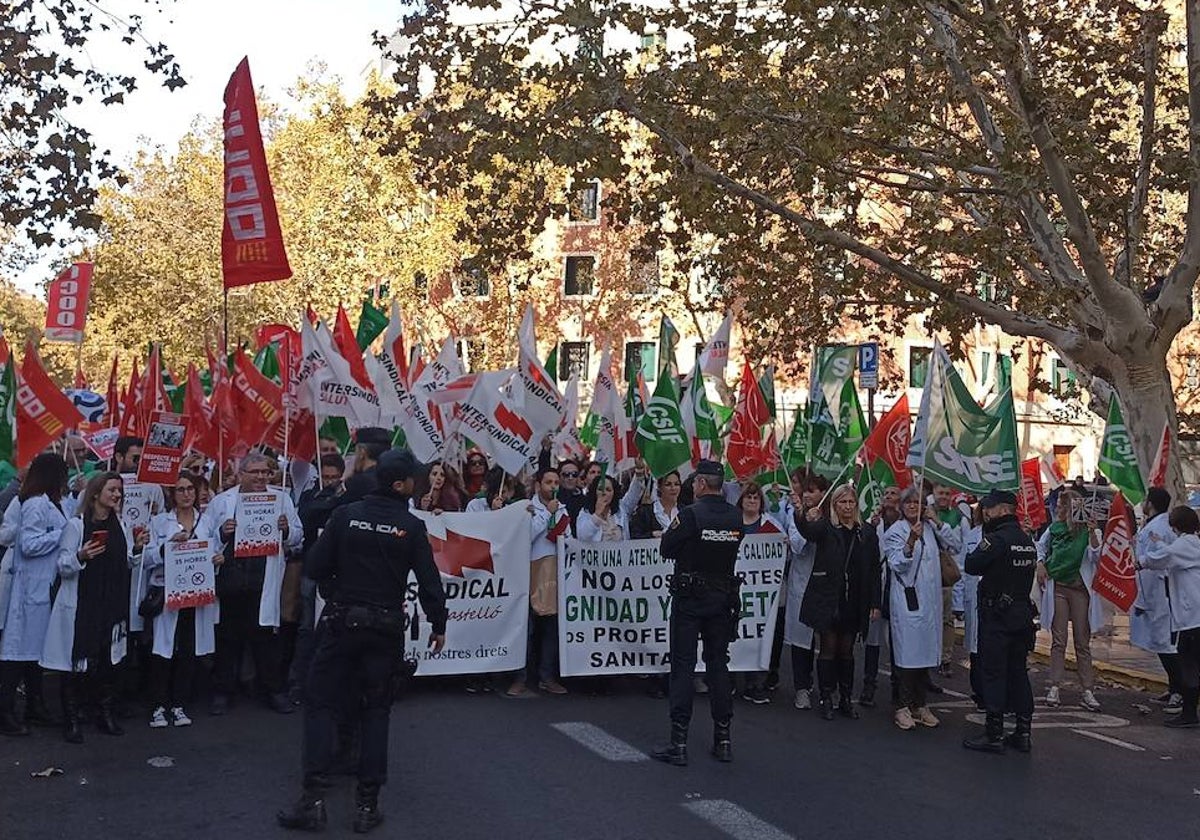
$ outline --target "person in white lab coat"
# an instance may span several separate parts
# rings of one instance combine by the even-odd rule
[[[969,655],[970,670],[969,676],[973,699],[981,710],[983,710],[982,669],[978,660],[978,588],[980,580],[979,576],[967,574],[964,567],[963,580],[964,645]],[[975,550],[982,540],[982,527],[983,517],[980,507],[977,503],[971,510],[970,527],[965,533],[963,538],[964,558]]]
[[[927,706],[928,669],[937,667],[941,660],[942,598],[939,542],[952,540],[949,526],[939,521],[932,508],[922,505],[920,492],[915,486],[906,489],[901,496],[902,519],[887,530],[884,543],[885,559],[892,577],[889,600],[890,627],[895,666],[899,673],[901,705],[895,713],[895,723],[901,730],[911,730],[917,726],[936,727],[940,722]]]
[[[788,537],[789,556],[786,580],[786,607],[784,627],[784,643],[789,646],[793,680],[794,697],[793,706],[800,711],[812,709],[811,696],[815,661],[814,650],[814,631],[800,620],[800,610],[813,569],[816,547],[804,539],[799,530],[799,522],[809,508],[819,505],[830,486],[827,480],[815,473],[794,475],[792,480],[793,492],[787,516],[781,519]]]
[[[1171,632],[1177,634],[1178,676],[1182,695],[1179,714],[1165,721],[1164,725],[1173,728],[1200,728],[1197,706],[1200,701],[1200,533],[1200,518],[1192,508],[1181,504],[1170,511],[1168,522],[1177,538],[1171,542],[1155,541],[1136,562],[1138,568],[1166,573],[1169,580]]]
[[[1170,610],[1167,594],[1167,576],[1164,570],[1147,568],[1137,573],[1138,595],[1129,614],[1130,630],[1130,642],[1141,649],[1157,654],[1168,677],[1168,691],[1164,696],[1168,713],[1177,712],[1182,699],[1176,645],[1172,642],[1170,626]],[[1135,536],[1135,556],[1142,558],[1159,543],[1170,544],[1176,537],[1169,524],[1168,512],[1171,505],[1171,497],[1165,489],[1156,487],[1149,490],[1143,505],[1145,523]]]

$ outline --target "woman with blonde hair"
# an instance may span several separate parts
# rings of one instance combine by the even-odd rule
[[[870,618],[880,612],[880,551],[875,528],[861,523],[857,493],[853,485],[845,484],[835,489],[828,505],[810,507],[799,523],[801,535],[816,546],[813,568],[800,609],[800,620],[820,636],[820,648],[817,664],[820,715],[827,720],[833,720],[833,691],[836,683],[839,697],[837,712],[852,720],[858,717],[852,701],[854,670],[853,648],[857,636],[866,634]]]

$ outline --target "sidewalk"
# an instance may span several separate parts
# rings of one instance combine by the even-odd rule
[[[1093,663],[1098,677],[1127,687],[1147,690],[1157,693],[1165,690],[1167,686],[1166,676],[1156,655],[1132,646],[1129,642],[1128,616],[1119,614],[1114,616],[1111,626],[1092,636],[1091,645]],[[1051,643],[1050,632],[1043,631],[1038,634],[1032,659],[1048,666]],[[1072,670],[1076,668],[1073,644],[1069,635],[1066,654],[1067,669]]]

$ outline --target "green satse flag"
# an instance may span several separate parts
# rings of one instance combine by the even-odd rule
[[[792,429],[780,452],[781,459],[789,474],[793,471],[805,465],[808,460],[808,425],[805,407],[798,407],[795,411]]]
[[[868,457],[865,464],[859,468],[859,475],[855,485],[859,488],[859,506],[861,515],[865,519],[870,517],[874,512],[880,508],[884,489],[898,485],[896,477],[886,460],[879,458],[872,458]]]
[[[386,331],[390,321],[389,317],[386,313],[372,305],[370,299],[365,299],[362,304],[358,325],[356,331],[356,342],[360,350],[365,351],[375,339]]]
[[[15,398],[16,392],[15,369],[15,358],[10,354],[8,363],[4,365],[3,372],[0,376],[0,463],[15,464]]]
[[[1123,494],[1128,501],[1134,504],[1140,504],[1145,497],[1146,491],[1134,449],[1117,400],[1114,396],[1110,403],[1098,464],[1099,469]]]
[[[691,451],[679,403],[679,394],[673,377],[665,375],[659,378],[655,391],[636,428],[636,445],[652,474],[657,478],[663,476],[690,461]]]
[[[823,394],[818,394],[819,405],[811,429],[811,464],[813,471],[831,481],[840,481],[849,478],[849,468],[867,436],[868,431],[853,379],[847,379],[844,383],[838,401],[840,416],[836,422],[823,398]]]
[[[828,407],[831,416],[836,422],[842,415],[840,402],[845,390],[845,383],[853,380],[853,374],[857,364],[858,349],[856,345],[848,346],[823,346],[818,349],[814,376],[810,390],[810,406],[814,407],[818,397],[822,398]]]

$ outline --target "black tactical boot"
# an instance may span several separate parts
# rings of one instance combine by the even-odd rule
[[[378,799],[379,787],[375,785],[369,785],[359,784],[356,790],[356,812],[353,824],[354,833],[364,834],[379,826],[384,821],[384,817],[378,806]]]
[[[1031,752],[1031,734],[1032,716],[1018,715],[1016,719],[1016,730],[1003,738],[1004,744],[1015,749],[1020,752],[1025,753]]]
[[[327,815],[325,803],[318,793],[307,788],[294,805],[287,809],[279,811],[276,816],[278,824],[285,829],[307,831],[319,831],[325,828],[327,821]]]
[[[52,713],[43,698],[39,694],[27,699],[25,719],[27,723],[42,726],[54,726],[61,722]]]
[[[731,724],[729,720],[724,722],[714,722],[712,755],[720,762],[732,762],[731,733]]]
[[[971,750],[1001,754],[1005,752],[1005,742],[1003,728],[1003,715],[989,713],[986,718],[985,729],[983,733],[975,737],[964,739],[962,743],[964,747]]]
[[[670,736],[670,743],[653,751],[650,756],[658,761],[678,766],[686,766],[688,762],[687,752],[688,728],[687,724],[679,724],[672,721]]]

